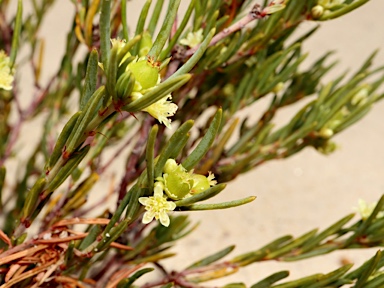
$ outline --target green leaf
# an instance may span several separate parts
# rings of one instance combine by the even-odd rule
[[[371,275],[376,269],[376,267],[378,264],[381,258],[381,252],[379,249],[376,254],[369,262],[364,265],[366,267],[358,278],[358,280],[354,286],[352,287],[355,288],[361,288],[366,287],[365,285],[368,279]]]
[[[108,69],[108,63],[110,56],[110,37],[111,39],[110,30],[110,25],[111,5],[111,1],[107,0],[100,0],[102,1],[101,5],[100,22],[100,44],[101,58],[104,68],[105,71],[109,70]]]
[[[3,204],[2,200],[3,190],[6,174],[6,168],[3,166],[1,166],[0,169],[0,210],[4,209],[3,208]]]
[[[83,159],[89,151],[90,147],[88,144],[87,146],[86,146],[80,150],[74,153],[59,171],[55,177],[50,181],[46,184],[48,185],[45,191],[45,195],[46,195],[58,188],[69,176],[79,164]]]
[[[17,53],[19,48],[20,34],[21,34],[22,22],[23,4],[22,0],[18,0],[17,12],[16,13],[15,23],[13,31],[12,41],[10,55],[10,59],[11,69],[14,65],[16,60]]]
[[[271,287],[271,285],[278,281],[285,278],[289,276],[289,271],[281,271],[275,273],[256,283],[251,286],[251,288],[267,288]]]
[[[152,2],[152,0],[147,0],[143,6],[137,23],[136,28],[135,35],[141,35],[144,29],[145,21],[146,21],[150,6]],[[132,51],[133,55],[137,55],[139,51],[139,44],[136,44]],[[141,38],[140,41],[142,40]]]
[[[232,252],[235,247],[236,246],[232,245],[228,247],[215,253],[196,262],[186,268],[185,270],[190,270],[195,268],[202,267],[206,266],[219,260],[227,255],[231,252]]]
[[[87,67],[84,84],[80,99],[80,110],[83,110],[88,102],[93,93],[95,92],[96,88],[97,77],[98,67],[98,53],[96,49],[93,49],[89,57]]]
[[[169,37],[172,27],[177,15],[177,13],[181,0],[170,0],[166,17],[161,28],[159,33],[156,38],[156,39],[153,44],[153,45],[148,54],[148,58],[152,59],[156,61]]]
[[[187,25],[191,15],[194,8],[195,2],[197,0],[191,0],[188,7],[176,32],[173,36],[168,45],[166,49],[162,51],[159,57],[160,61],[163,61],[169,55],[171,51],[175,46],[181,34],[184,30],[186,26]],[[186,73],[189,72],[188,70]]]
[[[150,22],[147,29],[151,36],[153,36],[155,30],[158,22],[161,11],[163,6],[164,0],[157,0],[156,4],[153,11],[150,21]]]
[[[115,102],[117,101],[116,84],[117,76],[118,64],[117,60],[118,56],[118,51],[119,49],[117,45],[113,47],[110,53],[109,64],[107,68],[106,73],[107,78],[106,85],[107,94],[109,94]]]
[[[330,11],[329,13],[325,13],[317,20],[321,21],[324,21],[334,19],[339,17],[350,12],[368,2],[370,0],[358,0],[356,1],[344,6],[343,8],[338,9],[334,11]]]
[[[157,177],[161,176],[163,168],[166,162],[173,154],[176,146],[181,142],[183,143],[185,141],[180,141],[183,139],[188,135],[190,130],[193,126],[194,121],[193,120],[189,120],[189,121],[184,122],[175,132],[171,137],[162,150],[156,163],[154,172],[155,177]]]
[[[271,251],[267,256],[268,259],[275,259],[285,254],[290,252],[304,243],[310,239],[313,239],[316,234],[317,230],[318,229],[315,229],[311,231],[306,233],[300,237],[291,241],[291,242],[280,248],[274,251]]]
[[[305,288],[320,288],[325,287],[329,284],[333,283],[336,280],[340,279],[353,265],[354,264],[347,264],[329,273],[322,276],[318,281],[318,282],[308,286],[308,287]]]
[[[127,13],[127,1],[123,0],[122,2],[121,0],[121,20],[122,26],[123,40],[124,38],[127,42],[129,40],[128,31]]]
[[[146,268],[139,270],[132,275],[132,276],[127,279],[125,279],[119,282],[119,283],[117,286],[117,288],[127,288],[131,287],[132,284],[139,278],[145,274],[153,271],[155,269],[153,268]]]
[[[350,214],[348,215],[326,229],[315,237],[314,237],[307,242],[301,249],[302,254],[303,253],[309,251],[318,245],[321,241],[337,232],[338,231],[348,222],[354,217],[354,214]]]
[[[222,109],[218,109],[214,116],[212,121],[206,133],[195,149],[189,155],[182,163],[182,166],[188,171],[195,167],[204,156],[210,149],[221,126],[222,116]]]
[[[80,243],[78,247],[78,250],[82,251],[86,249],[88,247],[95,241],[96,241],[97,237],[101,234],[102,230],[101,226],[99,225],[94,225],[90,230],[88,234]]]
[[[218,194],[223,190],[225,189],[226,185],[227,184],[218,184],[202,192],[183,199],[178,201],[174,201],[177,206],[188,206],[200,201],[206,200],[213,197]]]
[[[256,198],[255,196],[251,196],[245,198],[226,202],[213,204],[192,204],[194,205],[180,207],[180,210],[185,211],[194,211],[211,210],[226,209],[247,204],[255,200]]]
[[[41,193],[44,189],[46,184],[46,180],[43,176],[42,178],[38,179],[30,190],[27,194],[23,209],[22,208],[21,215],[21,222],[23,222],[30,216],[31,216],[36,207],[37,202],[38,204],[39,197]]]
[[[144,94],[144,96],[123,107],[122,109],[128,112],[136,112],[141,110],[147,107],[168,95],[182,86],[191,79],[191,74],[186,74],[170,79],[168,79],[155,87],[148,92]]]
[[[66,149],[67,153],[71,154],[77,147],[77,146],[88,136],[84,134],[91,131],[86,131],[88,126],[92,119],[97,113],[100,104],[105,94],[105,86],[101,86],[94,92],[87,104],[84,110],[84,113],[80,114],[72,131],[67,141]]]
[[[179,75],[183,75],[191,71],[201,58],[205,52],[211,40],[215,33],[215,29],[212,29],[210,32],[201,44],[197,50],[187,62],[180,68],[167,79],[168,80],[178,77]]]
[[[283,284],[272,286],[274,288],[293,288],[302,287],[305,285],[309,285],[317,282],[320,277],[321,279],[322,274],[315,274],[310,276],[304,277],[300,279],[288,282],[287,282]]]
[[[156,139],[158,131],[158,125],[154,125],[151,130],[147,141],[146,153],[147,171],[147,175],[148,189],[149,191],[153,191],[154,179],[154,168],[155,170],[154,161],[154,150],[156,142]]]

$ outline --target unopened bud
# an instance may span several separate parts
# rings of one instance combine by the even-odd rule
[[[131,95],[135,82],[135,78],[131,72],[129,71],[125,71],[119,78],[116,84],[116,90],[117,98],[120,99],[125,99]]]
[[[140,60],[137,62],[132,63],[128,65],[128,69],[132,72],[136,80],[142,87],[142,89],[147,89],[153,87],[158,83],[159,75],[159,68],[155,66],[151,63],[148,61],[144,59],[145,60]]]
[[[334,133],[332,129],[323,127],[319,132],[319,136],[321,136],[323,138],[327,139],[333,136]]]
[[[324,7],[320,5],[318,5],[314,6],[311,10],[311,14],[313,19],[319,19],[324,13]]]

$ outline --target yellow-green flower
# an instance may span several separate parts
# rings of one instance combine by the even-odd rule
[[[187,46],[188,46],[191,48],[192,48],[200,44],[203,40],[203,29],[200,29],[194,32],[190,32],[188,33],[186,38],[180,40],[180,44]]]
[[[365,220],[371,215],[375,208],[377,204],[377,202],[369,203],[362,199],[359,199],[358,202],[358,206],[356,209],[360,214],[362,219]],[[384,216],[384,211],[382,211],[377,214],[376,218],[380,218]]]
[[[176,112],[178,108],[178,106],[170,101],[167,101],[172,99],[170,94],[149,106],[143,109],[142,111],[148,112],[151,116],[157,119],[160,123],[165,125],[167,128],[171,128],[171,120],[167,118],[173,116]]]
[[[140,203],[145,206],[145,210],[147,210],[144,215],[142,221],[145,224],[150,223],[153,219],[160,220],[160,222],[163,226],[168,227],[170,223],[169,217],[167,213],[174,210],[176,207],[176,203],[166,200],[163,193],[164,187],[162,182],[156,182],[154,186],[154,196],[146,197],[140,197],[139,200]]]
[[[4,89],[5,90],[11,90],[12,88],[12,83],[14,79],[13,74],[14,76],[14,69],[11,69],[10,64],[10,60],[3,50],[0,50],[0,88]]]
[[[134,62],[128,65],[127,69],[131,71],[135,78],[135,83],[132,94],[132,100],[136,100],[142,97],[144,93],[156,87],[160,82],[160,77],[159,68],[154,66],[154,65],[145,59],[139,58],[137,62]],[[178,106],[170,101],[172,98],[170,94],[147,107],[141,110],[149,113],[153,117],[157,119],[160,123],[165,125],[167,128],[171,128],[171,120],[167,118],[172,116],[177,112]]]

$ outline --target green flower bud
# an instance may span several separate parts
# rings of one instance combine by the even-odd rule
[[[137,62],[135,62],[128,65],[128,69],[132,72],[137,82],[141,85],[143,90],[153,87],[158,83],[159,75],[159,68],[154,66],[153,64],[146,60],[140,60]]]
[[[189,194],[194,183],[194,182],[190,174],[179,169],[175,170],[169,174],[163,174],[164,184],[164,189],[166,193],[170,198],[175,200],[182,199],[188,194]]]
[[[208,177],[198,174],[192,174],[192,179],[195,181],[191,190],[191,194],[197,194],[203,192],[208,189],[212,186],[216,185],[216,181],[212,179],[214,179],[214,173],[213,175],[210,171]]]
[[[168,159],[166,162],[164,167],[163,170],[164,173],[169,173],[167,174],[171,173],[180,167],[184,169],[185,172],[185,170],[182,166],[182,165],[179,166],[174,159]]]
[[[118,80],[116,84],[116,88],[117,98],[121,99],[125,99],[130,96],[133,90],[135,82],[135,79],[133,75],[130,71],[127,71],[121,75]]]
[[[319,132],[319,136],[325,139],[327,139],[333,136],[334,133],[332,129],[324,127],[322,128],[321,128]]]

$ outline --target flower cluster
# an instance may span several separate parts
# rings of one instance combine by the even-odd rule
[[[159,220],[162,225],[168,227],[170,223],[169,217],[167,213],[174,210],[176,208],[176,204],[171,201],[167,201],[167,197],[173,200],[179,200],[202,192],[215,185],[214,175],[210,171],[207,177],[203,175],[193,173],[193,171],[187,171],[181,164],[177,164],[174,159],[168,159],[163,169],[163,173],[162,177],[157,177],[154,186],[154,196],[139,198],[139,202],[144,205],[146,211],[142,221],[145,225],[154,219]]]
[[[127,70],[131,71],[135,78],[135,85],[133,89],[132,96],[132,100],[136,100],[144,96],[142,95],[157,86],[161,81],[160,77],[159,68],[156,64],[149,60],[144,58],[140,58],[136,61],[128,65]],[[178,106],[170,101],[172,98],[170,94],[166,95],[166,96],[142,110],[148,113],[153,117],[157,119],[160,123],[164,124],[167,128],[171,128],[171,120],[167,118],[172,116],[177,112]]]
[[[149,34],[144,34],[140,46],[139,55],[131,62],[127,66],[125,74],[130,73],[134,76],[135,82],[130,96],[132,101],[139,99],[147,92],[156,87],[161,81],[159,63],[153,61],[145,55],[148,53],[149,49],[152,45],[152,41]],[[171,120],[167,118],[172,116],[176,113],[178,106],[170,101],[173,97],[169,94],[156,102],[141,110],[148,113],[162,124],[164,124],[167,128],[171,128]],[[118,47],[118,52],[125,46],[126,42],[118,39],[111,39],[112,47]],[[133,55],[128,52],[123,58],[119,64],[120,65]],[[124,74],[119,77],[124,77]]]
[[[3,50],[0,50],[0,89],[9,90],[13,89],[12,88],[12,83],[14,79],[13,74],[14,76],[14,69],[11,69],[10,60],[9,58]]]
[[[203,29],[200,29],[194,32],[189,32],[186,37],[186,38],[180,40],[180,44],[187,46],[188,46],[191,48],[193,48],[199,45],[203,40]]]

